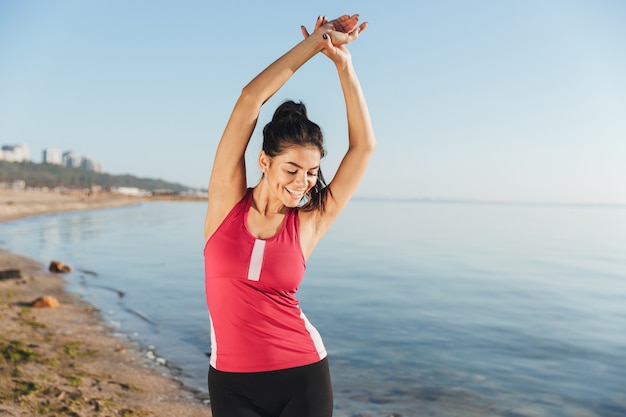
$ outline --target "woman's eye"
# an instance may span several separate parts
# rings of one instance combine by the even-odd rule
[[[308,175],[310,176],[314,176],[314,177],[318,176],[318,173],[316,172],[309,172]]]
[[[293,171],[287,170],[288,173],[293,175],[294,174],[298,173],[296,172],[298,171]]]

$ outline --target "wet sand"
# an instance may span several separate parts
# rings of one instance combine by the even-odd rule
[[[0,250],[0,416],[62,415],[75,416],[212,416],[204,394],[191,391],[178,382],[170,371],[147,358],[134,343],[113,334],[112,330],[104,325],[99,311],[79,298],[64,291],[65,282],[62,275],[48,272],[48,265],[42,265],[26,257]],[[65,211],[93,209],[133,204],[145,201],[134,197],[66,195],[50,192],[14,191],[0,190],[0,223],[32,215]],[[55,308],[33,308],[31,302],[44,295],[54,296],[61,304]],[[5,274],[8,269],[20,271]]]

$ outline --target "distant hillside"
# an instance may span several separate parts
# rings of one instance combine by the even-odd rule
[[[69,168],[61,166],[48,164],[39,164],[28,162],[21,163],[0,161],[0,182],[11,182],[17,180],[25,181],[27,187],[55,187],[60,186],[74,189],[90,187],[94,185],[99,185],[106,189],[113,187],[135,187],[149,191],[164,190],[170,190],[175,193],[189,190],[191,187],[156,179],[140,178],[130,175],[113,175],[105,173],[97,173],[79,168]]]

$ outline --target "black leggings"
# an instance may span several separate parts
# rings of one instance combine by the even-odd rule
[[[245,373],[221,372],[210,366],[208,376],[208,386],[213,417],[331,417],[333,410],[333,396],[328,362],[326,358],[321,361],[310,365],[282,370],[265,372]]]

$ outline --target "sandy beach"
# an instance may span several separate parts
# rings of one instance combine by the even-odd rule
[[[0,416],[66,415],[71,416],[211,416],[210,408],[204,395],[187,389],[166,368],[148,359],[135,344],[113,334],[111,329],[105,326],[97,309],[76,297],[64,291],[63,275],[48,272],[48,265],[42,265],[24,256],[0,250],[0,320],[2,327],[0,334]],[[67,195],[51,192],[0,190],[0,223],[34,215],[65,211],[95,209],[133,204],[144,201],[133,197],[102,195],[95,196]],[[33,301],[42,296],[51,296],[59,301],[59,306],[38,308],[32,305]]]

